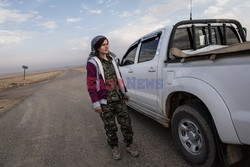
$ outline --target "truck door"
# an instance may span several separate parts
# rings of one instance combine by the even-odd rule
[[[157,77],[158,54],[157,52],[160,36],[159,32],[158,34],[152,35],[150,37],[146,37],[141,41],[140,48],[138,55],[138,59],[137,64],[133,67],[134,76],[136,79],[137,86],[136,89],[136,102],[142,107],[144,107],[151,110],[152,111],[157,112],[158,105],[157,104],[157,93],[160,87],[159,83],[160,81]]]
[[[137,51],[138,45],[138,41],[137,43],[131,46],[128,50],[125,55],[122,59],[120,69],[121,73],[128,91],[128,95],[130,96],[130,100],[129,103],[133,103],[134,102],[136,98],[136,94],[135,90],[136,86],[135,84],[136,84],[134,76],[134,72],[133,71],[135,64],[135,58]]]

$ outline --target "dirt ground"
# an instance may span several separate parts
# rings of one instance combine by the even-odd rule
[[[1,92],[11,89],[21,87],[27,85],[41,82],[49,80],[63,73],[64,70],[55,70],[57,71],[52,71],[42,72],[30,74],[26,74],[25,79],[24,81],[23,75],[13,76],[7,76],[3,78],[0,78],[0,94],[1,96]],[[1,97],[0,95],[0,115],[2,114],[12,107],[17,104],[21,101],[22,97],[15,96],[6,98],[7,97]],[[78,68],[79,70],[82,68]]]
[[[13,98],[11,99],[6,99],[0,100],[0,115],[5,112],[12,107],[20,102],[21,99],[17,98]]]

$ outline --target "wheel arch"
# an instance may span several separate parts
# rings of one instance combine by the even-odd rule
[[[171,86],[174,90],[169,92],[165,102],[165,113],[168,120],[170,120],[171,125],[171,120],[174,112],[177,107],[183,104],[192,103],[198,102],[203,104],[207,109],[207,114],[213,121],[219,136],[222,142],[226,143],[235,144],[240,144],[240,143],[231,118],[230,112],[222,98],[215,89],[206,83],[200,80],[192,78],[181,78],[177,81],[176,79],[175,84],[177,85]]]

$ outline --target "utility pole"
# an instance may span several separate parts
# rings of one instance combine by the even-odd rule
[[[28,70],[28,66],[24,66],[23,64],[22,68],[24,69],[24,74],[23,78],[25,81],[25,72],[27,68]]]

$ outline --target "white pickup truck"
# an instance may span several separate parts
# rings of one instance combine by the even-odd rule
[[[210,19],[206,20],[189,20],[179,22],[172,26],[165,27],[142,37],[132,44],[120,62],[120,69],[126,86],[127,86],[130,99],[128,106],[154,119],[163,125],[171,128],[173,138],[178,148],[184,156],[184,158],[196,166],[212,166],[219,161],[223,166],[228,166],[240,160],[242,156],[241,152],[240,145],[250,145],[250,43],[246,41],[246,29],[242,27],[238,21],[225,19]]]

